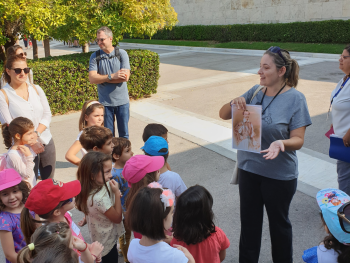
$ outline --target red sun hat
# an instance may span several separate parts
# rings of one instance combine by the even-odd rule
[[[147,173],[153,172],[161,169],[164,165],[165,161],[163,156],[154,156],[140,155],[136,155],[132,157],[126,162],[122,172],[123,177],[128,181],[129,188],[131,185],[131,183],[136,183],[140,181]]]
[[[47,179],[40,182],[35,186],[33,187],[25,204],[25,207],[39,215],[43,215],[48,213],[58,206],[61,201],[65,201],[78,195],[81,191],[81,186],[80,181],[76,180],[69,182],[65,183],[52,179]]]

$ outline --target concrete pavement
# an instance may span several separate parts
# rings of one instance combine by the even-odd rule
[[[134,152],[141,154],[139,149],[142,145],[141,137],[144,126],[150,122],[161,122],[169,129],[170,155],[169,162],[173,170],[180,174],[188,187],[198,183],[208,188],[214,198],[214,209],[218,226],[224,230],[231,242],[225,262],[238,262],[239,222],[239,200],[237,186],[228,185],[235,159],[235,153],[230,146],[230,122],[219,119],[218,111],[223,104],[240,95],[258,82],[257,70],[260,61],[261,51],[234,51],[189,49],[159,46],[147,46],[147,48],[160,54],[160,75],[158,93],[147,99],[131,102],[130,138]],[[336,56],[313,56],[297,53],[296,55],[301,68],[300,73],[301,79],[298,88],[306,96],[313,123],[307,130],[304,149],[298,153],[300,163],[299,170],[301,174],[298,189],[292,204],[290,213],[294,234],[294,262],[302,262],[301,257],[304,250],[319,243],[324,235],[319,222],[318,208],[313,195],[318,189],[326,186],[337,186],[335,162],[327,156],[329,141],[323,134],[328,130],[330,122],[326,120],[330,94],[343,74],[338,68]],[[76,168],[64,160],[64,154],[75,139],[78,133],[78,112],[68,115],[53,117],[51,127],[57,150],[57,163],[56,178],[65,181],[74,180]],[[271,262],[270,247],[267,219],[265,219],[260,262]],[[73,49],[58,43],[53,43],[52,54],[62,54],[82,51],[80,48]],[[122,43],[121,48],[140,48],[140,45]],[[74,211],[75,221],[79,221],[80,212]],[[5,152],[2,144],[0,152]],[[82,230],[86,237],[86,227]],[[39,49],[39,55],[44,53]],[[97,45],[90,48],[95,50]]]

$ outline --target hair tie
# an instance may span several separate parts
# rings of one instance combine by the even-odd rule
[[[167,207],[171,207],[174,204],[175,196],[170,189],[163,189],[161,184],[160,184],[156,182],[153,182],[149,184],[148,187],[153,188],[157,188],[162,190],[162,195],[161,193],[160,198],[162,202],[164,205],[164,211],[165,211]]]
[[[9,125],[10,124],[6,123],[6,126],[9,127]]]
[[[87,104],[86,109],[90,107],[91,105],[96,104],[101,104],[97,101],[92,101]]]
[[[30,243],[28,246],[29,250],[33,251],[35,248],[34,243]]]

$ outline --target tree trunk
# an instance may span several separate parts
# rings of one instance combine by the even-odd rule
[[[33,38],[32,40],[33,54],[33,60],[39,59],[38,58],[38,49],[37,40]]]
[[[11,47],[11,46],[15,45],[16,41],[16,38],[13,36],[8,36],[9,40],[9,41],[6,42],[4,46],[0,48],[0,61],[5,61],[6,59],[6,52],[7,48]]]
[[[51,56],[50,53],[50,47],[49,38],[47,38],[43,40],[44,44],[45,57],[47,57]]]
[[[89,51],[89,44],[88,43],[84,43],[86,44],[82,45],[82,52],[84,53],[88,53]]]

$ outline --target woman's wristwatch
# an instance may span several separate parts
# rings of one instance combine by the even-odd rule
[[[41,133],[37,131],[36,131],[35,132],[40,139]]]

